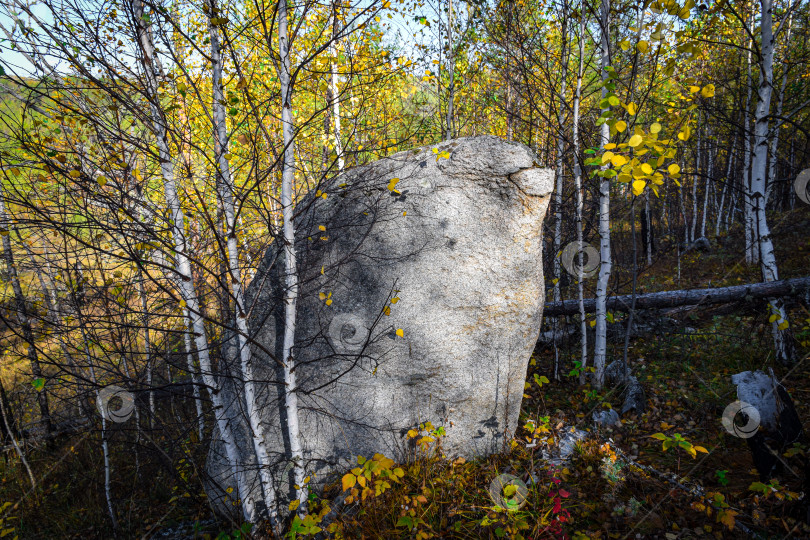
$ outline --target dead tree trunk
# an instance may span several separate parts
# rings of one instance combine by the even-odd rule
[[[810,294],[810,276],[799,278],[718,288],[667,291],[635,295],[635,310],[673,308],[682,306],[719,304],[770,298]],[[579,313],[580,308],[578,300],[567,300],[560,302],[552,302],[545,304],[543,316],[552,316],[573,315]],[[629,312],[632,300],[632,295],[607,297],[607,309],[612,311]],[[584,299],[585,312],[593,313],[596,308],[596,299]]]

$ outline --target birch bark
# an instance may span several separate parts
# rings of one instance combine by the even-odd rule
[[[778,269],[765,210],[766,171],[768,152],[768,134],[772,89],[774,45],[772,0],[760,0],[761,14],[760,32],[761,36],[760,82],[758,87],[757,102],[755,113],[753,156],[751,167],[750,197],[753,203],[753,214],[755,218],[755,238],[758,248],[760,265],[763,282],[778,281]],[[785,365],[792,361],[792,355],[787,328],[787,315],[782,302],[773,298],[770,303],[772,315],[776,315],[776,319],[772,323],[772,329],[776,358]]]
[[[244,397],[251,439],[259,468],[259,474],[264,502],[269,514],[272,527],[277,528],[276,495],[271,470],[270,458],[267,451],[265,430],[261,422],[257,388],[247,322],[247,311],[243,289],[236,230],[237,222],[237,214],[235,202],[236,189],[227,158],[228,140],[225,105],[225,99],[222,77],[223,62],[220,47],[219,33],[213,20],[220,17],[215,2],[211,0],[209,4],[209,25],[210,53],[212,76],[212,104],[215,159],[224,217],[227,251],[227,272],[235,307],[234,318],[237,326],[238,346],[244,391]]]
[[[603,386],[606,356],[607,319],[606,302],[612,266],[610,247],[610,182],[608,178],[601,177],[599,187],[599,217],[600,261],[596,292],[596,326],[594,350],[594,379],[595,387],[599,389]],[[609,22],[610,0],[601,0],[601,30],[600,47],[602,75],[603,84],[607,78],[606,68],[610,65],[609,46]],[[609,142],[609,126],[603,122],[600,133],[600,145],[604,148]],[[602,99],[606,97],[608,88],[602,87]]]
[[[579,246],[583,246],[583,206],[582,173],[580,162],[580,148],[579,125],[582,81],[584,69],[584,45],[585,23],[584,13],[580,13],[580,19],[578,42],[578,53],[579,61],[573,107],[572,127],[573,151],[573,168],[576,197],[576,205],[575,214],[577,241]],[[581,365],[580,384],[585,384],[585,370],[587,366],[588,353],[587,324],[584,306],[584,278],[583,274],[584,262],[584,255],[581,250],[578,256],[577,290],[580,318],[581,348]]]
[[[299,512],[305,509],[306,496],[304,488],[303,449],[301,443],[296,382],[293,351],[296,328],[297,300],[299,288],[295,249],[295,231],[293,219],[293,189],[295,171],[294,142],[294,122],[292,114],[292,94],[290,47],[288,29],[287,0],[278,0],[278,32],[280,61],[279,76],[281,86],[282,108],[282,125],[284,144],[284,155],[282,175],[282,190],[281,197],[283,220],[283,247],[285,267],[284,308],[284,329],[282,355],[285,391],[285,406],[287,417],[287,434],[289,438],[295,485],[300,486],[296,491],[296,498],[299,502]]]

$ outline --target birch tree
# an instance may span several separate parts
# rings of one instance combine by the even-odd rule
[[[576,85],[574,94],[572,118],[572,137],[574,186],[576,194],[575,225],[578,246],[583,247],[583,201],[582,170],[580,159],[580,136],[579,132],[580,108],[582,93],[582,83],[584,67],[585,12],[581,4],[578,14],[579,21],[578,46],[578,63]],[[581,248],[578,255],[577,296],[579,305],[580,325],[580,357],[581,365],[580,384],[584,384],[587,365],[588,353],[587,324],[584,302],[584,254]]]
[[[190,326],[193,331],[203,380],[208,389],[213,405],[219,434],[223,441],[242,505],[243,515],[248,522],[255,523],[258,517],[242,468],[242,461],[233,432],[226,416],[219,389],[219,385],[214,376],[209,354],[209,349],[200,306],[194,286],[190,259],[187,250],[187,242],[185,232],[185,215],[181,206],[175,178],[173,160],[168,141],[168,129],[157,97],[158,79],[161,71],[155,51],[148,17],[144,17],[144,4],[139,0],[133,0],[132,7],[140,48],[141,59],[146,86],[146,94],[150,104],[153,135],[158,149],[166,208],[170,216],[169,225],[175,253],[175,269],[180,293],[190,316]]]
[[[282,123],[284,146],[281,201],[283,217],[282,230],[283,234],[284,274],[284,328],[282,352],[285,404],[287,423],[286,428],[290,444],[290,450],[294,468],[294,481],[297,486],[296,495],[301,511],[305,506],[303,449],[301,442],[293,348],[295,343],[298,288],[299,288],[295,249],[295,228],[293,218],[293,190],[295,177],[294,132],[295,127],[292,112],[292,101],[293,91],[291,73],[291,57],[288,25],[287,0],[278,0],[278,35],[280,62],[278,73],[281,86]]]
[[[601,388],[604,382],[604,374],[606,358],[607,330],[607,317],[606,302],[612,265],[610,238],[610,179],[604,176],[599,179],[599,222],[598,227],[600,243],[600,263],[596,291],[596,317],[594,352],[594,383],[597,388]],[[602,100],[606,99],[608,92],[606,84],[610,65],[609,37],[610,29],[610,0],[602,0],[600,12],[600,62],[602,82]],[[600,130],[600,145],[603,149],[610,142],[610,130],[607,123],[602,123]]]
[[[234,316],[237,328],[238,344],[247,417],[254,451],[258,462],[262,493],[265,505],[269,512],[272,525],[276,528],[276,497],[271,470],[271,465],[266,446],[266,435],[260,417],[259,391],[257,387],[247,323],[247,311],[243,290],[237,238],[237,210],[234,202],[236,189],[231,173],[227,155],[228,137],[226,121],[225,100],[222,77],[223,61],[216,22],[222,19],[215,1],[211,0],[208,5],[208,19],[212,81],[212,116],[213,120],[215,163],[220,197],[222,201],[227,248],[227,276],[235,305]]]
[[[773,76],[773,60],[776,36],[773,30],[773,7],[772,0],[760,0],[760,56],[758,64],[760,75],[755,113],[753,152],[750,173],[751,178],[749,196],[752,202],[755,221],[755,240],[757,245],[763,282],[778,281],[778,268],[765,209],[766,200],[767,161],[769,146],[768,138]],[[793,360],[791,342],[787,331],[789,324],[782,300],[772,299],[769,303],[771,311],[770,315],[776,358],[786,365]]]

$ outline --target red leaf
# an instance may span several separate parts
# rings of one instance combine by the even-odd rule
[[[566,498],[570,496],[570,493],[563,489],[561,489],[559,490],[559,494],[562,498]]]
[[[552,512],[556,514],[557,513],[559,513],[562,509],[561,505],[561,501],[559,498],[555,498],[554,505]]]

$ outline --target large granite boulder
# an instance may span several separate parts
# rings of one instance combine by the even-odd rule
[[[371,456],[378,452],[397,460],[407,460],[414,452],[405,432],[425,421],[447,428],[443,447],[448,456],[478,457],[497,452],[517,429],[527,365],[540,331],[544,292],[541,251],[543,223],[553,185],[553,171],[538,167],[529,147],[490,136],[464,138],[404,152],[345,172],[299,202],[296,218],[296,251],[300,277],[295,354],[301,429],[307,469],[317,486],[335,471],[355,465],[357,455]],[[289,501],[290,471],[280,370],[276,359],[281,360],[283,257],[275,244],[269,248],[247,292],[257,375],[262,381],[262,413],[282,507]],[[221,443],[214,440],[209,457],[209,495],[223,512],[232,507],[222,490],[234,485]],[[252,454],[237,392],[238,363],[232,363],[225,392],[244,455]],[[255,458],[245,462],[258,499]]]

